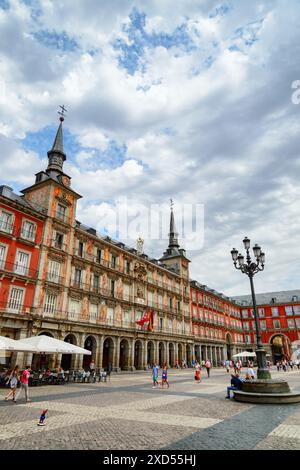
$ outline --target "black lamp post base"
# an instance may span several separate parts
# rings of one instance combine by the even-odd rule
[[[264,349],[260,348],[255,351],[256,353],[258,370],[257,368],[257,378],[260,379],[271,379],[271,374],[267,365],[266,355],[266,351]]]
[[[257,378],[260,379],[271,379],[271,374],[268,368],[266,369],[258,369],[257,372]]]

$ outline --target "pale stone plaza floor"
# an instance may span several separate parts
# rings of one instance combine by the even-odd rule
[[[300,449],[300,404],[292,405],[255,405],[239,403],[225,399],[226,386],[229,385],[229,375],[222,369],[213,369],[209,380],[203,370],[201,384],[194,383],[194,370],[169,370],[170,389],[152,389],[151,372],[144,372],[113,374],[108,383],[62,385],[37,387],[30,388],[31,403],[26,404],[23,396],[17,404],[4,401],[6,390],[0,389],[0,449],[126,449],[130,450],[143,449],[153,450],[162,449],[186,450],[219,449]],[[292,389],[300,391],[300,370],[285,372],[272,371],[272,378],[287,378]],[[45,427],[37,426],[40,413],[43,408],[49,409]]]

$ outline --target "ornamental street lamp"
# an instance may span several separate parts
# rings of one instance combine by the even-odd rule
[[[254,262],[249,254],[250,246],[250,241],[248,237],[245,237],[243,241],[244,247],[246,251],[246,263],[244,256],[234,248],[232,249],[231,254],[235,268],[239,270],[249,277],[251,289],[253,308],[255,321],[257,341],[257,347],[256,354],[258,367],[257,376],[258,379],[270,379],[271,375],[267,365],[266,356],[266,352],[263,347],[261,339],[261,333],[258,318],[254,287],[253,278],[256,273],[264,270],[265,258],[265,254],[261,251],[261,247],[256,244],[253,249],[255,260]]]

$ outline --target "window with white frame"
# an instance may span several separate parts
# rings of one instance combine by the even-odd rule
[[[94,303],[90,303],[89,314],[89,318],[91,322],[96,322],[98,318],[98,304]]]
[[[3,210],[0,210],[0,230],[7,233],[12,233],[13,230],[14,214],[11,213]]]
[[[288,328],[291,329],[295,329],[295,323],[293,319],[289,319],[287,320],[288,326]]]
[[[127,311],[125,311],[124,314],[124,321],[125,325],[129,325],[131,321],[131,312]]]
[[[249,343],[250,345],[251,341],[250,335],[245,335],[245,341],[248,345]]]
[[[114,308],[112,307],[107,307],[107,319],[108,323],[113,323],[114,317]]]
[[[293,307],[291,306],[285,306],[285,312],[287,316],[289,316],[293,315]]]
[[[272,317],[273,315],[274,317],[279,315],[278,308],[279,307],[272,307],[271,309],[272,313]]]
[[[248,331],[249,329],[249,322],[244,322],[243,324],[244,330]]]
[[[172,321],[170,318],[168,321],[168,328],[171,333],[172,330]]]
[[[242,312],[242,317],[244,318],[248,318],[248,310],[247,309],[243,309]]]
[[[300,315],[300,306],[293,306],[293,310],[295,315]]]
[[[61,263],[55,260],[50,259],[49,262],[49,270],[47,274],[47,279],[51,282],[53,282],[58,283],[60,278]]]
[[[265,315],[264,308],[259,308],[258,311],[259,317],[264,317]]]
[[[57,302],[57,295],[53,293],[46,293],[44,305],[44,313],[50,316],[52,316],[55,314]]]
[[[29,253],[18,250],[17,252],[15,266],[15,270],[14,268],[15,273],[23,275],[28,275],[28,271],[29,265],[30,256]]]
[[[30,221],[26,220],[24,220],[22,225],[21,234],[22,238],[27,240],[34,241],[35,239],[36,228],[36,224]]]
[[[274,320],[273,323],[274,328],[276,329],[280,329],[280,321],[278,320]]]
[[[14,312],[18,312],[22,309],[23,305],[24,293],[24,289],[13,287],[10,291],[8,305],[8,309]]]
[[[266,330],[266,321],[264,320],[259,322],[261,323],[260,324],[261,330]]]
[[[58,203],[57,206],[56,216],[61,219],[63,220],[65,219],[67,210],[66,207],[61,204]]]
[[[81,308],[81,302],[78,300],[74,299],[70,299],[69,302],[69,318],[72,320],[78,320],[80,316]]]
[[[163,328],[163,318],[160,317],[159,320],[159,329],[162,330]]]
[[[296,318],[298,319],[295,319],[296,325],[296,326],[299,330],[300,326],[300,318]]]
[[[6,251],[7,249],[5,245],[0,245],[0,269],[4,269],[5,265],[6,255]]]

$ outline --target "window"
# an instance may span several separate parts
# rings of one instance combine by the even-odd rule
[[[162,330],[163,328],[163,318],[159,318],[159,329]]]
[[[180,312],[181,306],[180,301],[177,301],[177,312]]]
[[[244,327],[244,328],[246,331],[249,330],[249,322],[245,322],[243,323]]]
[[[293,307],[291,306],[285,306],[285,311],[286,315],[291,316],[289,315],[293,315]]]
[[[66,207],[60,204],[58,204],[57,207],[57,211],[56,213],[57,217],[64,220],[66,216]]]
[[[69,307],[69,318],[72,320],[78,320],[80,315],[81,308],[81,304],[79,300],[71,299],[70,298]]]
[[[19,251],[18,250],[15,266],[15,273],[23,275],[28,275],[29,258],[29,254],[25,252]]]
[[[273,307],[271,308],[272,314],[272,316],[278,316],[279,315],[278,311],[278,307]]]
[[[264,309],[265,308],[260,308],[259,307],[258,312],[259,317],[264,317],[265,314]]]
[[[296,320],[295,318],[296,326],[299,330],[300,328],[300,318],[297,318]]]
[[[8,308],[13,311],[15,312],[19,312],[21,309],[23,305],[24,290],[22,289],[16,288],[12,288],[10,292],[9,300],[8,304]]]
[[[44,305],[44,313],[52,316],[55,313],[57,300],[57,295],[55,294],[49,293],[47,294],[46,295]]]
[[[82,271],[79,269],[75,268],[74,285],[76,287],[81,287]]]
[[[243,309],[242,312],[242,317],[244,318],[248,318],[248,310],[247,309]]]
[[[59,249],[63,249],[63,242],[64,238],[63,234],[62,234],[58,232],[56,232],[54,242],[54,247]]]
[[[99,275],[94,274],[93,278],[93,282],[92,287],[94,291],[98,292],[99,290],[100,283],[100,279]]]
[[[113,280],[111,280],[111,293],[113,297],[115,294],[115,281]]]
[[[288,326],[288,328],[291,329],[295,329],[295,323],[293,319],[289,319],[287,320]]]
[[[112,254],[111,261],[111,265],[113,269],[114,267],[114,270],[117,266],[117,257],[113,255]]]
[[[90,305],[89,313],[90,313],[89,317],[91,322],[96,322],[98,318],[98,304],[92,303]]]
[[[260,321],[260,326],[261,330],[266,330],[266,321]]]
[[[79,257],[83,257],[84,251],[84,246],[83,242],[79,241],[78,246],[77,254]]]
[[[36,226],[35,224],[29,221],[25,220],[23,223],[21,231],[21,236],[22,238],[28,240],[33,241],[35,240]]]
[[[293,310],[295,315],[300,315],[300,306],[293,306]]]
[[[97,249],[96,260],[97,263],[101,263],[101,259],[102,255],[101,249]]]
[[[10,213],[2,210],[1,212],[0,210],[0,230],[7,233],[12,233],[13,229],[13,218],[14,218],[13,214]]]
[[[280,329],[280,321],[278,320],[274,320],[273,323],[275,329]]]
[[[114,309],[111,307],[107,307],[107,320],[109,323],[113,323],[114,319]]]
[[[248,344],[252,343],[251,342],[250,335],[245,335],[245,342]]]
[[[52,282],[58,283],[60,279],[60,273],[61,263],[58,262],[54,260],[50,259],[49,264],[49,271],[47,275],[47,279]]]
[[[6,246],[2,245],[0,245],[0,269],[4,269],[5,265],[6,251]]]

